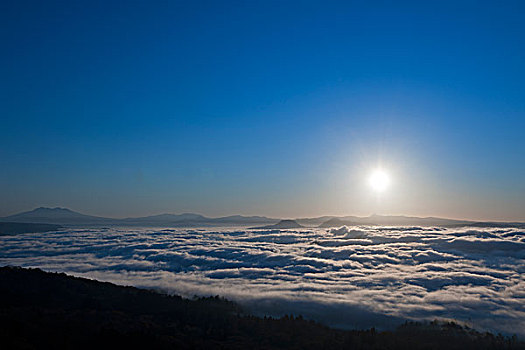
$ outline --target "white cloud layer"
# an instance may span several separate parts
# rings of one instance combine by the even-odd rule
[[[118,229],[76,230],[0,237],[0,264],[39,268],[128,285],[153,288],[188,296],[218,294],[240,302],[258,313],[275,314],[296,313],[333,325],[349,327],[387,327],[405,319],[419,320],[441,318],[459,320],[477,328],[525,336],[525,231],[513,228],[460,228],[454,229],[411,227],[343,227],[338,229],[260,230],[223,229],[217,230],[184,230]]]

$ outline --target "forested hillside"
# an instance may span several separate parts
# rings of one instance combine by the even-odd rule
[[[110,347],[124,349],[336,349],[524,349],[525,345],[514,337],[495,336],[489,333],[480,333],[453,323],[406,323],[393,332],[378,332],[373,329],[348,331],[332,329],[299,317],[287,316],[279,319],[254,317],[244,314],[238,305],[219,297],[185,299],[178,296],[169,296],[150,291],[46,272],[36,269],[25,269],[13,267],[1,267],[0,272],[0,343],[4,349],[93,349]]]

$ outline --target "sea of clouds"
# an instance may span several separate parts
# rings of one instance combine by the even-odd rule
[[[0,264],[33,267],[127,285],[157,289],[186,296],[201,295],[221,295],[239,302],[252,312],[277,316],[287,313],[301,314],[333,326],[358,328],[369,327],[388,328],[407,320],[451,319],[463,322],[475,328],[525,336],[525,233],[523,229],[503,228],[367,227],[343,227],[334,229],[269,230],[229,229],[135,229],[126,228],[74,229],[59,232],[0,237]]]

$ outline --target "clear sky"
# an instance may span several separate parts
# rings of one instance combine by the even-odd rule
[[[403,214],[478,219],[525,220],[525,2],[442,1],[430,2],[318,1],[209,1],[140,1],[20,1],[3,1],[0,6],[0,119],[0,216],[40,206],[61,206],[89,214],[122,217],[168,212],[197,212],[208,215],[253,214],[284,217],[336,215]],[[390,175],[391,185],[379,197],[366,184],[369,173],[380,166]]]

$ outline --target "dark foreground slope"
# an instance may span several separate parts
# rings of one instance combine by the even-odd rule
[[[50,224],[28,223],[4,222],[0,222],[0,235],[14,235],[26,233],[37,233],[42,232],[57,231],[62,227],[59,225]]]
[[[358,331],[346,331],[331,329],[301,318],[287,317],[277,319],[242,316],[240,308],[236,304],[217,297],[190,300],[175,296],[168,296],[149,291],[45,272],[40,270],[3,267],[0,271],[0,342],[2,349],[94,349],[98,348],[197,349],[438,349],[524,349],[525,345],[511,338],[476,332],[451,323],[405,324],[394,332]]]

